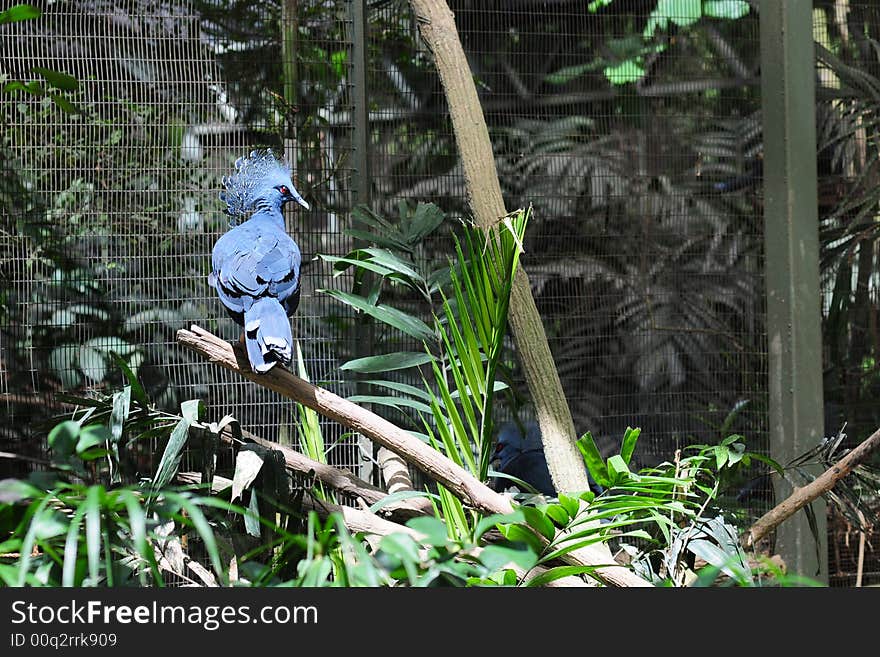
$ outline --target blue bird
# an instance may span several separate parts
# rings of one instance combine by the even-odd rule
[[[226,212],[233,217],[232,228],[218,239],[212,251],[212,271],[207,281],[216,291],[228,314],[244,329],[245,343],[250,364],[254,372],[265,373],[278,363],[286,364],[291,361],[293,343],[289,318],[299,305],[301,253],[295,241],[286,233],[282,208],[286,202],[295,201],[307,210],[309,205],[294,187],[289,167],[268,151],[252,151],[248,158],[239,158],[235,164],[235,173],[223,180],[224,190],[219,196],[227,205]],[[251,217],[239,224],[236,218],[246,217],[251,212]]]
[[[524,481],[546,496],[554,497],[557,493],[553,484],[543,449],[540,427],[536,422],[525,423],[526,434],[524,436],[518,425],[513,422],[506,422],[500,427],[496,445],[497,471],[510,475]],[[597,494],[602,493],[602,488],[590,478],[590,487]],[[495,487],[503,487],[504,483],[496,479]]]

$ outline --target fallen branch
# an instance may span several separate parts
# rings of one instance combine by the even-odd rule
[[[317,387],[277,366],[265,374],[257,374],[251,370],[245,353],[240,345],[233,346],[194,324],[190,330],[180,329],[177,334],[178,343],[206,357],[211,361],[241,375],[245,378],[302,404],[331,419],[360,433],[403,457],[406,461],[443,486],[464,503],[488,514],[508,514],[514,511],[510,499],[488,487],[471,474],[431,447],[387,420],[327,390]],[[602,581],[615,586],[650,586],[650,583],[637,576],[629,570],[614,563],[606,546],[593,545],[580,548],[565,555],[563,559],[569,564],[596,567],[596,574]]]
[[[838,462],[809,484],[796,488],[791,495],[760,518],[744,533],[741,542],[746,548],[752,548],[776,527],[812,501],[830,490],[841,480],[851,473],[854,468],[868,457],[880,444],[880,428]]]
[[[264,439],[243,429],[241,433],[243,441],[256,444],[282,453],[289,470],[305,475],[312,475],[323,484],[353,498],[361,499],[369,506],[385,499],[389,495],[385,491],[359,478],[350,472],[312,459],[285,445]],[[433,507],[427,498],[411,498],[390,503],[382,508],[381,515],[390,515],[406,518],[433,513]],[[226,426],[220,435],[222,441],[232,445],[236,442],[232,429]]]

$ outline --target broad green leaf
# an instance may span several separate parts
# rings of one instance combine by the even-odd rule
[[[645,75],[645,71],[640,62],[636,60],[626,60],[618,64],[606,67],[603,72],[606,78],[614,85],[622,85],[638,81]]]
[[[578,513],[580,508],[580,504],[577,498],[570,497],[562,493],[560,493],[558,497],[558,501],[564,508],[570,517],[574,518]]]
[[[372,228],[383,233],[391,233],[396,231],[396,227],[391,223],[365,205],[361,204],[356,206],[352,210],[352,221],[354,225],[362,224]]]
[[[571,519],[571,517],[566,508],[561,504],[550,504],[543,510],[547,517],[551,519],[558,527],[565,527]]]
[[[249,449],[242,449],[236,455],[235,468],[232,487],[232,492],[230,501],[233,502],[241,496],[242,492],[250,486],[259,474],[264,462],[263,458],[253,450]]]
[[[407,228],[406,234],[406,238],[408,242],[414,245],[419,243],[428,235],[434,232],[445,219],[445,215],[441,209],[432,203],[425,203],[419,202]]]
[[[380,550],[396,557],[402,561],[408,561],[415,563],[419,563],[419,546],[409,534],[398,533],[385,535],[380,541],[379,546]]]
[[[609,475],[615,484],[620,481],[624,481],[630,477],[631,473],[627,464],[620,455],[614,455],[608,458],[607,465]]]
[[[41,10],[33,5],[25,4],[17,4],[4,11],[0,12],[0,24],[2,24],[39,18],[42,14]]]
[[[161,490],[173,480],[177,473],[182,455],[183,449],[186,443],[191,422],[185,416],[176,425],[169,438],[153,479],[152,488],[155,491]]]
[[[65,533],[67,526],[64,516],[54,509],[46,509],[43,513],[35,514],[31,522],[34,532],[35,538],[42,541],[52,539]]]
[[[40,490],[25,481],[10,478],[0,480],[0,505],[9,505],[18,503],[28,499],[34,498],[40,494]],[[1,554],[5,550],[0,550]],[[7,552],[12,550],[6,550]]]
[[[749,13],[750,9],[749,3],[745,0],[705,0],[703,4],[703,13],[707,16],[717,18],[733,20],[741,18],[745,16]]]
[[[110,354],[112,358],[123,373],[131,389],[131,393],[144,409],[150,404],[144,388],[126,361],[116,352],[111,350]]]
[[[735,443],[740,442],[745,440],[743,436],[738,434],[732,434],[723,439],[720,444],[725,446],[729,446]]]
[[[563,85],[576,79],[595,68],[595,64],[590,63],[569,66],[561,68],[549,74],[545,77],[545,81],[551,84],[558,85]]]
[[[406,526],[424,535],[423,543],[434,546],[445,546],[448,541],[448,537],[446,524],[441,520],[437,518],[428,516],[412,518],[407,522]]]
[[[387,406],[400,410],[403,407],[412,408],[424,413],[430,413],[431,409],[428,405],[420,401],[410,399],[402,397],[373,395],[355,395],[348,397],[349,401],[359,404],[375,404]]]
[[[348,52],[345,50],[339,50],[332,53],[330,59],[333,70],[334,70],[339,78],[344,77],[348,68],[347,64],[348,56]]]
[[[411,250],[409,246],[404,242],[390,235],[382,235],[356,229],[346,229],[345,234],[357,240],[361,240],[365,242],[373,243],[379,246],[407,252]]]
[[[609,488],[612,484],[606,465],[598,449],[590,432],[586,432],[577,442],[577,445],[582,454],[590,474],[597,483],[604,488]]]
[[[337,290],[322,289],[317,291],[323,292],[336,299],[385,323],[420,341],[433,341],[434,333],[422,320],[385,304],[373,305],[367,298]]]
[[[125,386],[123,390],[114,394],[112,402],[112,410],[109,424],[111,433],[112,441],[117,444],[122,436],[124,423],[128,418],[130,410],[130,402],[132,390],[130,386]]]
[[[183,401],[180,406],[182,417],[192,423],[196,423],[204,412],[204,405],[202,401],[198,399]]]
[[[38,66],[35,66],[30,69],[44,78],[51,86],[64,91],[76,91],[79,87],[79,83],[76,78],[65,73]]]
[[[368,254],[373,262],[385,267],[390,270],[416,281],[424,282],[422,276],[407,263],[398,257],[388,249],[378,248],[366,248],[361,252]]]
[[[622,443],[620,454],[623,460],[627,465],[631,463],[632,456],[636,446],[637,441],[640,435],[640,428],[634,428],[627,427]]]
[[[499,525],[499,529],[504,537],[510,541],[526,543],[536,554],[540,554],[543,548],[543,543],[534,531],[517,524],[510,525]]]
[[[77,454],[81,455],[94,446],[103,444],[110,440],[112,436],[110,431],[106,426],[100,425],[90,425],[81,429],[76,446],[76,450]]]
[[[394,381],[374,379],[363,380],[363,383],[386,388],[399,392],[414,398],[418,398],[426,402],[430,402],[431,397],[426,391],[421,388],[407,384]]]
[[[741,443],[735,443],[729,446],[728,461],[731,467],[743,459],[745,455],[745,446]]]
[[[491,571],[498,570],[511,563],[516,565],[523,569],[527,570],[535,566],[538,560],[537,555],[531,549],[520,547],[497,545],[499,544],[491,544],[482,549],[478,557],[479,561]]]
[[[541,587],[559,579],[571,576],[576,576],[584,574],[590,574],[596,570],[596,566],[558,566],[547,570],[531,579],[526,582],[526,587]]]
[[[78,387],[82,380],[82,378],[76,368],[76,358],[78,354],[78,347],[74,345],[63,345],[53,349],[50,354],[49,359],[49,369],[59,378],[64,389],[73,389]]]
[[[439,496],[435,494],[421,491],[409,490],[403,490],[386,496],[381,499],[370,506],[368,510],[373,513],[376,513],[383,508],[396,502],[418,497],[422,498],[426,497],[439,500]]]
[[[55,426],[50,432],[48,436],[48,445],[52,450],[55,457],[62,460],[70,455],[74,452],[81,428],[78,422],[67,420]]]
[[[587,7],[588,11],[592,13],[596,12],[600,9],[612,4],[613,0],[591,0]]]
[[[534,507],[522,506],[521,509],[528,525],[543,535],[548,540],[552,540],[556,532],[552,523],[541,510]]]
[[[342,365],[339,369],[365,373],[377,373],[403,369],[426,364],[431,362],[435,359],[429,354],[424,352],[394,352],[387,354],[367,357],[351,360]]]
[[[495,527],[501,523],[516,523],[525,522],[525,517],[519,509],[509,514],[491,514],[480,519],[476,526],[474,533],[474,540],[480,540],[485,532]]]
[[[138,347],[117,336],[100,336],[88,340],[85,345],[98,351],[108,356],[112,353],[115,352],[123,356],[127,356],[136,351]]]
[[[80,346],[78,357],[78,363],[80,371],[89,379],[95,383],[99,383],[103,381],[107,373],[107,366],[105,358],[102,352],[87,345]]]
[[[85,510],[86,542],[88,567],[91,586],[98,586],[100,571],[102,525],[101,520],[101,503],[104,491],[101,486],[92,486],[88,490],[84,504]]]
[[[657,28],[666,30],[670,21],[679,26],[686,27],[696,22],[702,15],[702,0],[658,0],[656,7],[652,12],[643,33],[644,38],[651,39],[654,35]]]

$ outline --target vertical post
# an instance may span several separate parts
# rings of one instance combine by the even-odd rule
[[[369,168],[369,113],[367,87],[367,60],[368,56],[366,0],[349,0],[349,13],[352,23],[350,72],[351,80],[352,154],[352,205],[371,205],[371,184]],[[355,325],[355,357],[369,356],[374,340],[373,324],[365,314],[360,314]],[[359,475],[363,480],[370,481],[374,478],[373,465],[375,456],[373,444],[361,434],[359,446],[362,454],[370,454],[370,458],[364,459]],[[365,385],[358,383],[358,392],[364,394],[369,391],[362,389]],[[365,286],[370,283],[371,277],[367,276],[364,280]]]
[[[298,99],[298,70],[297,61],[298,39],[298,0],[283,0],[281,21],[283,94],[285,108],[287,128],[284,138],[284,155],[295,168],[296,162],[296,119],[295,115]]]
[[[821,339],[817,188],[815,97],[815,63],[812,30],[812,0],[761,0],[760,12],[765,211],[765,266],[769,362],[770,435],[772,456],[784,465],[794,457],[816,446],[823,436],[822,343]],[[799,514],[778,528],[776,550],[785,560],[789,571],[827,581],[827,540],[824,502],[814,501],[820,543],[818,553],[804,514]],[[784,480],[777,485],[777,498],[784,499],[792,490]]]
[[[368,149],[369,139],[369,128],[366,69],[367,63],[367,23],[365,5],[365,0],[351,0],[352,34],[351,68],[352,84],[352,118],[353,182],[354,204],[369,204],[371,200],[370,195],[369,157]]]
[[[295,109],[297,105],[298,79],[297,53],[298,43],[298,0],[283,0],[281,6],[282,84],[282,95],[284,102],[285,128],[282,136],[284,157],[296,171],[297,155],[297,131]],[[289,233],[293,213],[288,203],[288,209],[284,212],[286,229]],[[295,431],[291,431],[284,443],[292,445],[296,444]]]

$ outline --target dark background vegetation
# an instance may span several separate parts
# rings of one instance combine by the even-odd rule
[[[46,421],[63,410],[54,393],[112,389],[123,381],[109,354],[121,354],[160,404],[168,408],[198,396],[220,417],[231,412],[248,428],[271,439],[290,439],[294,409],[194,359],[174,346],[174,330],[195,322],[232,340],[237,335],[206,285],[211,244],[227,224],[215,195],[233,160],[255,145],[272,146],[295,158],[298,187],[315,209],[289,217],[289,228],[305,254],[305,295],[294,325],[313,379],[329,382],[345,395],[356,388],[337,367],[360,353],[364,330],[348,310],[315,290],[348,283],[314,255],[348,253],[355,171],[353,161],[352,13],[346,0],[296,1],[296,80],[286,79],[282,63],[282,5],[278,3],[72,1],[49,4],[40,20],[5,25],[0,53],[9,79],[30,79],[37,64],[69,73],[81,82],[70,114],[47,98],[12,91],[0,97],[3,124],[0,241],[0,441],[9,451],[38,455]],[[637,460],[646,465],[668,458],[683,444],[718,441],[721,423],[736,409],[729,431],[743,434],[750,450],[767,452],[767,351],[764,321],[760,61],[756,2],[609,1],[451,2],[481,97],[508,208],[534,205],[523,257],[579,432],[591,431],[602,449],[613,450],[627,425],[643,428]],[[880,10],[868,2],[851,2],[844,16],[833,1],[816,1],[814,17],[817,55],[817,120],[826,436],[845,424],[850,441],[862,439],[880,426],[880,389],[877,276],[877,113],[880,94]],[[405,1],[368,1],[368,104],[372,208],[382,216],[398,217],[401,203],[435,202],[453,219],[467,215],[464,185],[443,93]],[[368,470],[371,451],[333,427],[327,428],[334,463]],[[846,523],[833,522],[832,574],[851,572]],[[432,236],[417,253],[427,267],[442,267],[451,250],[446,238]],[[498,414],[529,416],[528,398],[512,364],[516,395]],[[756,510],[768,505],[770,492],[758,487],[751,502]],[[384,351],[393,337],[375,329],[375,349]],[[396,305],[416,303],[397,292]]]

